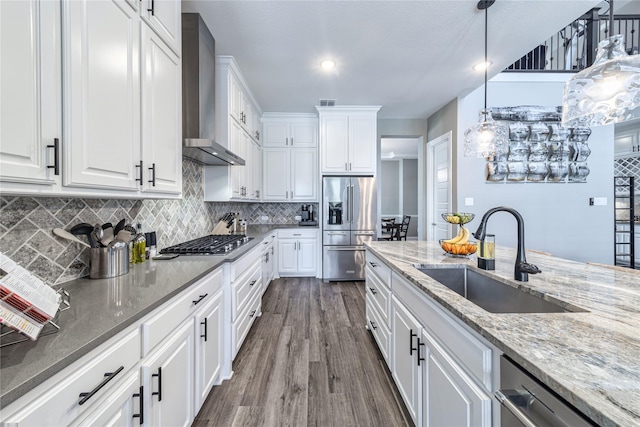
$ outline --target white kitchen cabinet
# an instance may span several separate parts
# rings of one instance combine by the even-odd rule
[[[426,427],[437,427],[446,425],[491,427],[492,423],[491,413],[492,403],[492,398],[474,382],[455,361],[454,362],[429,334],[423,332],[419,343],[423,344],[419,350],[419,357],[423,358],[422,381],[423,389],[422,394],[423,420],[422,425]]]
[[[288,230],[278,230],[278,243],[277,247],[278,271],[280,276],[292,276],[315,277],[317,273],[318,242],[316,229],[310,230],[286,229]]]
[[[77,366],[65,368],[54,381],[31,392],[24,399],[25,403],[16,402],[12,407],[18,407],[18,410],[3,408],[2,425],[45,427],[50,426],[69,425],[93,410],[111,395],[114,386],[118,384],[137,363],[140,356],[140,334],[138,329],[130,329],[94,351]],[[98,388],[101,383],[105,384]]]
[[[422,379],[422,364],[418,365],[422,328],[417,319],[394,297],[392,304],[392,326],[391,335],[392,361],[391,372],[399,391],[403,398],[407,409],[415,424],[419,425]]]
[[[320,129],[321,174],[376,174],[377,154],[377,112],[380,107],[346,107],[316,107],[319,112]]]
[[[253,166],[252,170],[253,174],[253,183],[252,190],[248,193],[253,199],[258,201],[262,199],[263,177],[263,149],[256,144],[252,144],[253,150]]]
[[[318,195],[317,149],[313,148],[306,149],[292,148],[264,148],[263,153],[263,185],[264,189],[263,200],[268,201],[317,201]]]
[[[178,56],[181,52],[181,2],[170,0],[142,0],[141,6],[141,15],[143,20],[159,35],[166,45],[172,49]]]
[[[60,171],[60,158],[54,155],[54,141],[59,145],[62,134],[61,123],[61,81],[60,6],[59,2],[33,0],[0,2],[0,89],[0,181],[30,184],[47,191],[60,180],[52,167],[57,163]],[[2,192],[7,193],[2,185]]]
[[[140,386],[140,379],[138,369],[130,373],[120,382],[118,387],[109,393],[101,404],[85,418],[79,422],[71,425],[74,426],[84,426],[88,427],[97,426],[119,426],[130,427],[144,425],[144,405],[143,401],[144,397],[144,391],[142,386]]]
[[[170,338],[141,362],[141,376],[146,396],[145,403],[145,417],[149,417],[149,425],[156,426],[190,426],[194,416],[194,403],[193,399],[194,391],[193,379],[194,375],[194,336],[193,319],[188,319],[174,332]]]
[[[614,153],[616,158],[636,157],[640,155],[640,124],[628,122],[616,125],[615,129],[614,146]]]
[[[150,28],[142,25],[142,38],[144,59],[142,63],[142,86],[143,142],[142,146],[145,172],[144,191],[154,193],[169,193],[180,194],[182,190],[182,157],[176,154],[181,152],[182,138],[181,60]],[[175,2],[158,1],[153,3],[159,12],[164,9],[158,6]]]
[[[265,113],[262,120],[263,124],[264,136],[263,145],[266,147],[316,147],[318,139],[318,120],[314,115],[300,114],[283,114]]]
[[[194,320],[195,328],[196,332],[195,337],[195,358],[196,362],[195,371],[195,398],[194,415],[204,403],[213,386],[219,382],[222,364],[223,350],[223,302],[222,291],[218,291],[205,306],[196,312]]]
[[[263,283],[262,293],[266,292],[267,289],[271,281],[273,280],[276,269],[274,265],[277,259],[276,257],[274,248],[276,239],[275,234],[272,234],[264,239],[262,243],[262,285]]]
[[[101,1],[80,0],[63,3],[63,53],[64,163],[64,185],[123,190],[137,192],[142,184],[140,130],[140,16],[126,1]]]

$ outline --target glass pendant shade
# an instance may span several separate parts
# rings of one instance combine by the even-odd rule
[[[599,43],[596,59],[592,66],[579,72],[565,84],[563,103],[563,112],[562,123],[564,127],[589,127],[610,124],[640,118],[640,55],[629,56],[624,50],[624,35],[615,35]]]
[[[493,119],[489,110],[481,110],[479,122],[465,131],[464,157],[492,158],[507,151],[509,132],[507,127]]]

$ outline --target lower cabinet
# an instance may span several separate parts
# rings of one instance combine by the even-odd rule
[[[422,329],[417,319],[409,313],[397,299],[392,297],[392,345],[393,351],[391,372],[400,393],[415,424],[418,425],[420,416],[421,368],[424,364],[420,358]]]
[[[122,380],[120,385],[108,395],[95,411],[91,412],[89,416],[77,423],[71,424],[74,426],[120,426],[131,427],[145,424],[144,401],[144,387],[140,385],[139,370],[135,370],[130,373]]]
[[[498,405],[491,397],[492,391],[498,383],[498,364],[499,352],[476,333],[449,314],[434,301],[394,271],[377,275],[373,268],[367,268],[366,275],[367,282],[366,309],[367,325],[389,365],[392,377],[415,425],[430,427],[455,426],[486,426],[499,425]],[[390,292],[390,329],[388,329],[384,316],[386,312],[386,292]],[[376,266],[383,266],[382,262],[368,251],[366,259]],[[388,276],[391,282],[386,282]]]
[[[278,272],[280,276],[299,276],[303,277],[316,276],[317,274],[318,241],[316,229],[306,230],[291,229],[293,230],[278,230]]]
[[[423,331],[421,340],[419,344],[424,346],[419,356],[425,359],[422,363],[422,394],[423,420],[422,425],[436,427],[448,425],[457,426],[492,426],[491,412],[492,398],[478,386],[462,369],[456,362],[452,360],[430,335]]]
[[[221,371],[223,352],[223,318],[222,291],[219,291],[208,303],[197,312],[194,319],[195,329],[195,358],[196,362],[195,369],[195,400],[194,415],[199,410],[214,385],[218,384]]]
[[[149,425],[162,426],[189,426],[193,420],[193,402],[194,388],[193,384],[194,372],[194,327],[190,318],[182,324],[170,339],[144,359],[141,364],[142,381],[146,398],[145,412],[147,412]]]

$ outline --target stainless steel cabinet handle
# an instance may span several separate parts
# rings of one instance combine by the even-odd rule
[[[529,427],[539,427],[524,413],[512,402],[501,392],[503,391],[497,390],[494,394],[497,400],[517,418],[524,426]]]
[[[77,404],[82,405],[85,403],[103,387],[109,382],[118,374],[125,368],[122,366],[115,371],[111,373],[104,373],[105,379],[92,390],[89,392],[84,392],[79,394],[80,400]]]
[[[54,144],[52,145],[47,145],[47,148],[53,148],[54,150],[54,156],[53,160],[54,162],[53,166],[50,165],[46,167],[53,170],[54,168],[54,175],[58,176],[59,174],[60,176],[59,165],[59,157],[60,153],[59,146],[59,138],[54,138]]]
[[[376,233],[372,231],[369,232],[354,232],[354,235],[373,235]]]
[[[335,232],[327,232],[327,235],[347,235],[347,233],[345,232],[337,232],[333,231]]]

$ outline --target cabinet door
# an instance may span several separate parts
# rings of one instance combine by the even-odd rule
[[[63,30],[63,65],[64,153],[65,167],[63,173],[63,184],[75,186],[92,187],[137,191],[141,186],[136,180],[142,172],[138,168],[141,157],[140,118],[140,78],[139,74],[140,52],[140,20],[135,10],[122,0],[106,1],[79,0],[61,3],[66,24]]]
[[[305,275],[315,276],[317,273],[317,239],[300,239],[298,242],[298,252],[297,256],[298,262],[298,273]]]
[[[409,412],[415,424],[419,425],[421,381],[421,367],[417,365],[418,339],[421,333],[421,327],[418,322],[395,297],[393,297],[392,308],[393,317],[392,322],[392,374]]]
[[[491,397],[484,392],[474,382],[444,351],[427,333],[423,332],[421,339],[426,345],[420,349],[420,354],[425,360],[425,369],[423,369],[423,426],[436,427],[445,425],[466,426],[491,426],[491,410],[492,404]]]
[[[294,147],[316,147],[317,145],[318,126],[316,122],[307,123],[291,122],[290,139],[290,145]]]
[[[72,426],[119,426],[130,427],[143,425],[144,418],[140,419],[141,410],[140,405],[143,400],[144,396],[140,396],[143,391],[140,386],[140,382],[139,371],[136,369],[121,381],[117,387],[106,396],[100,406],[87,417]]]
[[[38,184],[54,184],[53,170],[46,167],[54,164],[53,150],[46,147],[54,144],[54,138],[61,138],[61,81],[60,68],[61,54],[59,42],[60,32],[60,16],[59,3],[44,1],[0,1],[0,180]]]
[[[291,179],[291,200],[317,201],[317,188],[318,178],[316,149],[290,149]]]
[[[321,118],[321,125],[320,134],[322,147],[321,172],[326,173],[339,173],[346,172],[348,167],[348,155],[349,151],[348,142],[348,116],[342,116],[332,117],[330,116]]]
[[[222,354],[223,344],[222,339],[223,335],[222,324],[222,291],[210,301],[196,314],[195,319],[195,349],[196,361],[195,384],[196,388],[194,414],[196,414],[206,399],[211,389],[219,378],[222,360]]]
[[[298,253],[297,249],[298,241],[297,239],[280,239],[278,242],[278,270],[280,274],[296,274],[298,270],[297,262],[298,264]]]
[[[181,2],[178,0],[144,0],[141,6],[142,12],[142,19],[152,28],[157,32],[162,39],[176,54],[180,54],[181,50]]]
[[[274,122],[270,121],[264,123],[263,127],[264,131],[264,135],[263,144],[266,147],[284,147],[289,145],[290,125],[288,121]]]
[[[283,201],[288,200],[289,190],[289,151],[285,148],[265,148],[263,151],[263,185],[264,189],[263,200],[270,201]]]
[[[194,367],[194,336],[193,319],[190,319],[177,328],[170,338],[141,363],[141,369],[145,394],[148,399],[145,403],[145,417],[148,407],[149,424],[159,426],[190,426],[193,419]]]
[[[243,131],[238,122],[230,118],[229,119],[229,127],[230,131],[229,146],[230,150],[242,158],[245,158],[244,149],[244,144],[242,143],[243,135],[242,137]],[[230,166],[228,171],[230,175],[230,194],[232,199],[240,199],[242,196],[242,189],[244,178],[244,166]]]
[[[254,152],[252,170],[253,168],[253,189],[251,195],[253,199],[257,200],[261,200],[262,196],[263,178],[263,150],[258,146],[252,143]]]
[[[349,172],[365,173],[374,173],[376,169],[377,137],[376,116],[369,115],[365,116],[352,116],[349,116]]]
[[[181,141],[182,135],[181,62],[177,55],[168,48],[157,34],[143,25],[142,32],[144,57],[142,64],[142,74],[143,78],[142,91],[143,135],[144,187],[146,192],[158,192],[179,194],[181,190],[182,170]],[[168,2],[155,2],[155,6]]]
[[[243,102],[243,98],[242,89],[239,83],[234,74],[230,73],[229,76],[229,88],[230,92],[229,101],[230,102],[229,109],[229,115],[239,123],[241,122],[242,114]]]

